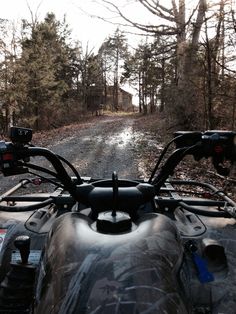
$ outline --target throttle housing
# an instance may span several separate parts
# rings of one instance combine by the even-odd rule
[[[16,150],[17,150],[15,146],[11,143],[3,141],[0,141],[0,170],[3,174],[4,176],[8,176],[26,173],[29,172],[27,168],[20,165],[19,164],[18,162],[20,158],[17,155]]]

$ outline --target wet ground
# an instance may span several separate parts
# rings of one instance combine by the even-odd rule
[[[69,160],[76,168],[79,172],[81,176],[90,176],[94,178],[111,178],[113,171],[118,173],[119,178],[143,178],[145,174],[142,169],[140,159],[137,153],[137,142],[140,138],[140,132],[135,130],[134,125],[135,117],[131,116],[102,116],[80,125],[75,125],[65,129],[57,129],[50,138],[50,133],[40,142],[36,135],[36,144],[43,144],[56,153]],[[5,178],[0,174],[0,192],[2,193],[13,185],[16,179],[15,177],[11,177]],[[40,159],[37,164],[49,166],[44,160]],[[35,159],[30,161],[36,163]],[[18,175],[17,181],[20,179]]]
[[[87,128],[80,130],[73,135],[58,142],[49,147],[55,152],[70,160],[82,176],[88,176],[106,178],[111,176],[113,171],[116,171],[120,177],[125,178],[139,176],[136,158],[134,153],[135,147],[134,147],[137,136],[133,128],[134,119],[118,117],[106,118],[98,119]]]

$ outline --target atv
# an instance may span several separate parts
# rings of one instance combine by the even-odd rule
[[[21,180],[11,189],[0,196],[0,313],[13,313],[104,314],[119,313],[140,314],[165,313],[170,314],[201,313],[236,314],[236,203],[221,190],[209,184],[192,180],[174,180],[170,178],[176,167],[185,156],[192,155],[197,161],[203,158],[210,159],[219,174],[227,176],[236,158],[236,133],[231,131],[176,132],[161,154],[151,175],[148,180],[118,178],[118,174],[114,171],[110,179],[96,179],[88,177],[81,177],[73,165],[62,157],[45,148],[32,146],[32,129],[11,127],[10,142],[0,141],[0,169],[4,176],[12,176],[21,175]],[[52,168],[41,166],[37,156],[47,159]],[[172,145],[176,147],[169,152]]]

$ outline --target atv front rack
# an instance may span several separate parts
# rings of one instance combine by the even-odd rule
[[[173,212],[177,207],[181,207],[188,211],[198,215],[209,216],[207,217],[236,218],[236,203],[222,191],[210,184],[187,180],[169,180],[163,185],[158,194],[154,197],[155,211],[160,213]],[[0,196],[0,210],[5,211],[19,212],[20,211],[30,211],[45,207],[53,204],[58,207],[71,209],[75,202],[72,196],[58,188],[53,193],[42,193],[23,195],[15,195],[20,189],[24,188],[24,193],[29,184],[34,185],[39,185],[36,177],[32,179],[26,179],[22,180],[15,186]],[[83,182],[95,184],[95,186],[97,181],[101,185],[110,183],[107,180],[101,181],[87,177],[82,177]],[[136,180],[132,181],[120,180],[122,186],[127,186],[132,182],[144,183],[144,180]],[[47,183],[46,179],[39,184],[42,184]],[[49,181],[56,180],[50,177]]]
[[[191,180],[171,180],[167,181],[161,189],[159,195],[155,197],[155,201],[158,207],[162,211],[173,211],[176,207],[180,206],[185,209],[195,214],[200,215],[211,217],[216,217],[229,218],[233,217],[236,218],[236,203],[231,199],[221,190],[219,190],[214,186],[210,184]]]

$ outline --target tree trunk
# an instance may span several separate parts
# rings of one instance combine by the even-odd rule
[[[214,129],[214,113],[213,109],[214,98],[216,97],[218,84],[219,72],[217,61],[218,55],[219,57],[220,47],[222,43],[222,25],[224,17],[224,0],[221,0],[220,7],[219,17],[216,31],[216,35],[213,39],[209,40],[208,35],[208,29],[207,22],[205,23],[206,43],[206,66],[207,72],[206,70],[207,79],[206,77],[207,83],[207,129]]]
[[[119,76],[119,72],[118,74],[119,68],[119,47],[116,47],[116,57],[115,64],[114,81],[114,107],[117,112],[119,109],[118,97],[119,83],[118,84]]]
[[[195,84],[195,80],[197,68],[196,56],[197,56],[198,45],[201,28],[203,23],[206,10],[206,0],[200,0],[196,22],[193,26],[192,38],[191,41],[186,39],[186,24],[184,10],[185,12],[185,2],[186,1],[182,0],[178,2],[180,5],[178,15],[176,16],[177,26],[179,28],[179,32],[177,36],[177,79],[176,83],[177,87],[177,94],[175,100],[175,110],[177,121],[177,123],[183,124],[186,129],[193,127],[193,120],[196,119],[196,114],[194,114],[194,110],[196,110],[198,102],[198,95]]]
[[[161,82],[160,99],[160,104],[159,111],[162,112],[164,111],[165,105],[164,95],[165,81],[165,60],[166,59],[162,58],[161,63]]]
[[[142,89],[141,85],[142,87],[141,83],[142,85],[141,80],[141,71],[139,71],[138,76],[138,80],[139,80],[138,84],[140,85],[138,85],[139,91],[138,89],[139,95],[139,113],[143,112],[142,111]]]

